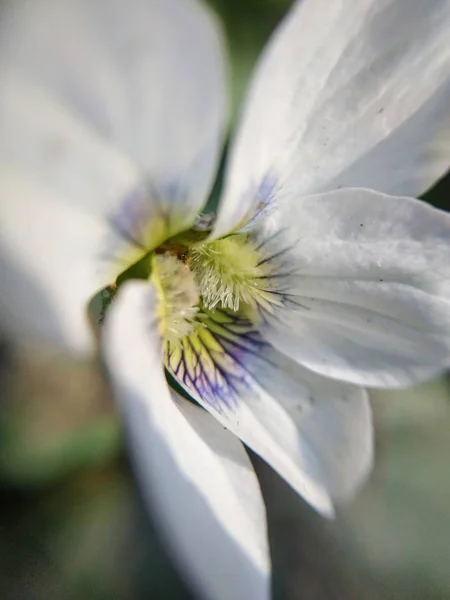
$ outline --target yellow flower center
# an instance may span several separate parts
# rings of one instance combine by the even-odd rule
[[[210,242],[206,241],[189,243],[169,242],[158,248],[153,258],[151,279],[160,291],[160,317],[164,336],[167,341],[174,343],[192,332],[195,327],[202,327],[202,315],[204,311],[213,311],[218,308],[237,313],[253,314],[257,304],[267,306],[276,301],[271,292],[266,291],[264,277],[268,271],[268,267],[257,248],[249,241],[247,235],[237,235]]]
[[[252,305],[262,288],[261,279],[264,275],[264,267],[259,265],[261,257],[258,252],[247,240],[245,236],[233,236],[211,242],[201,242],[194,245],[188,252],[191,259],[190,266],[201,294],[203,305],[212,311],[216,306],[238,312],[241,303]]]
[[[195,325],[194,320],[197,315],[200,299],[198,289],[189,267],[174,255],[167,252],[163,254],[156,254],[153,259],[151,279],[158,289],[160,298],[159,309],[159,315],[164,338],[172,343],[189,334],[193,330]]]

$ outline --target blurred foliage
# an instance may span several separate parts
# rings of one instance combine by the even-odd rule
[[[35,348],[16,348],[12,353],[2,349],[0,360],[1,407],[0,412],[0,487],[4,503],[0,519],[0,599],[5,600],[141,600],[189,600],[190,596],[169,561],[142,506],[123,449],[121,430],[99,368],[95,365],[77,363]],[[450,600],[450,539],[448,458],[450,451],[450,396],[446,379],[403,392],[376,393],[373,397],[378,436],[377,466],[370,482],[354,502],[332,522],[319,517],[261,460],[252,455],[267,503],[276,600]],[[209,2],[223,19],[232,61],[232,120],[234,124],[249,75],[268,34],[291,3],[287,0],[213,0]],[[445,178],[425,198],[443,209],[450,209],[450,177]]]
[[[44,485],[75,471],[86,464],[97,465],[105,464],[116,455],[121,444],[118,425],[100,374],[93,365],[74,361],[30,346],[7,360],[2,379],[3,405],[0,414],[0,472],[2,479],[13,485],[30,486]]]

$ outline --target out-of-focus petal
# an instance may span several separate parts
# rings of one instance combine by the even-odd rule
[[[387,193],[418,196],[449,168],[448,149],[450,138],[450,1],[423,2],[419,0],[346,0],[339,2],[324,0],[302,0],[297,2],[272,39],[262,57],[251,85],[233,150],[215,235],[219,236],[240,225],[269,203],[286,199],[343,187],[373,187]]]
[[[169,391],[164,377],[161,346],[156,315],[157,295],[150,284],[133,282],[126,284],[126,289],[121,290],[106,319],[103,340],[104,355],[118,401],[127,423],[131,450],[144,495],[153,514],[155,521],[185,576],[204,600],[229,600],[267,599],[269,595],[270,570],[264,505],[254,471],[242,445],[237,438],[227,431],[205,411]]]
[[[303,368],[265,343],[251,323],[216,310],[196,332],[183,339],[180,347],[168,346],[166,356],[168,369],[182,386],[223,424],[270,464],[307,502],[324,515],[333,515],[333,501],[343,501],[351,499],[369,474],[372,463],[373,442],[370,406],[364,389],[325,379]]]
[[[273,213],[260,229],[261,238],[266,240],[267,264],[271,267],[267,283],[281,294],[284,305],[261,312],[263,336],[271,343],[304,366],[323,375],[370,387],[395,387],[407,385],[434,376],[450,363],[450,216],[418,200],[389,196],[365,189],[346,189],[303,198]]]
[[[0,33],[2,91],[0,95],[0,158],[39,175],[41,180],[54,187],[68,199],[113,218],[126,212],[139,212],[141,218],[165,220],[166,236],[189,226],[204,203],[212,181],[220,149],[225,113],[225,60],[218,29],[212,16],[194,0],[46,0],[36,3],[21,0],[3,5]],[[146,205],[158,202],[158,211]]]
[[[105,225],[73,207],[53,191],[26,178],[23,174],[0,168],[0,278],[2,282],[2,292],[0,298],[0,329],[7,334],[36,339],[63,346],[73,351],[83,353],[92,350],[93,341],[88,322],[87,304],[96,292],[111,282],[106,265],[99,261],[99,255],[104,243],[112,234]]]

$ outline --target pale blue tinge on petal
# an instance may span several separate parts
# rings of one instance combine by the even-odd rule
[[[99,268],[102,273],[109,273],[109,282],[149,250],[162,243],[180,224],[177,214],[171,210],[171,202],[189,206],[185,188],[175,185],[158,187],[145,177],[130,157],[116,145],[101,135],[76,113],[60,102],[46,85],[24,77],[20,72],[5,68],[0,71],[1,88],[0,93],[0,162],[49,189],[65,203],[69,211],[79,209],[101,222],[108,232],[99,248]],[[17,221],[17,236],[22,237],[21,223]],[[37,196],[35,210],[39,210],[39,198]],[[3,202],[15,202],[14,198],[9,197]]]
[[[261,331],[268,341],[304,366],[320,374],[360,385],[378,387],[400,387],[431,377],[446,368],[450,361],[450,216],[418,200],[389,196],[365,189],[345,189],[299,199],[278,209],[260,226],[258,235],[268,241],[264,247],[271,264],[270,285],[282,294],[283,304],[261,314]]]
[[[276,180],[275,200],[284,202],[305,195],[346,186],[373,187],[387,193],[418,196],[448,169],[450,85],[450,0],[427,2],[419,0],[345,0],[338,2],[323,0],[301,0],[296,3],[269,43],[259,63],[246,100],[240,126],[231,153],[230,165],[215,232],[216,236],[229,232],[251,218],[260,201],[257,195],[252,193],[268,175]]]
[[[128,428],[130,449],[143,494],[156,524],[187,581],[193,586],[199,597],[205,600],[267,600],[270,595],[270,563],[266,533],[265,511],[259,485],[248,457],[238,439],[219,424],[205,411],[170,391],[164,377],[161,342],[156,314],[157,298],[154,288],[149,283],[126,283],[107,314],[103,334],[103,353],[120,409],[124,416]]]
[[[196,0],[45,0],[38,3],[20,1],[2,6],[0,51],[2,70],[0,158],[33,172],[69,199],[107,217],[121,215],[121,204],[131,195],[142,197],[141,188],[155,190],[161,204],[152,207],[149,218],[162,213],[169,226],[168,234],[190,225],[205,201],[215,172],[226,114],[225,59],[218,28],[212,16]],[[137,208],[141,212],[156,199],[146,195]]]
[[[373,440],[370,408],[365,391],[360,388],[325,379],[303,368],[273,348],[264,340],[251,322],[217,310],[204,320],[204,326],[182,340],[178,346],[167,345],[165,362],[169,371],[184,389],[268,463],[312,506],[321,513],[329,516],[333,514],[333,503],[351,499],[370,474],[373,455]]]

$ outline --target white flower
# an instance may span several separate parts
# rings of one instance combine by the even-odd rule
[[[260,455],[321,514],[333,514],[333,503],[351,498],[368,475],[372,461],[372,424],[365,387],[399,387],[430,377],[448,366],[450,354],[450,217],[410,197],[424,192],[448,168],[450,67],[450,1],[395,0],[306,0],[296,3],[263,54],[252,83],[232,151],[221,202],[211,235],[195,226],[214,179],[225,124],[225,61],[218,31],[208,12],[193,0],[46,0],[9,3],[3,7],[0,39],[0,145],[2,326],[7,332],[55,342],[80,353],[93,351],[94,342],[86,311],[90,299],[140,258],[151,279],[120,285],[100,332],[102,352],[129,429],[130,443],[143,490],[184,573],[201,596],[208,599],[267,599],[270,573],[264,508],[256,477],[239,438]],[[166,382],[161,358],[169,372],[208,412],[181,398]]]

